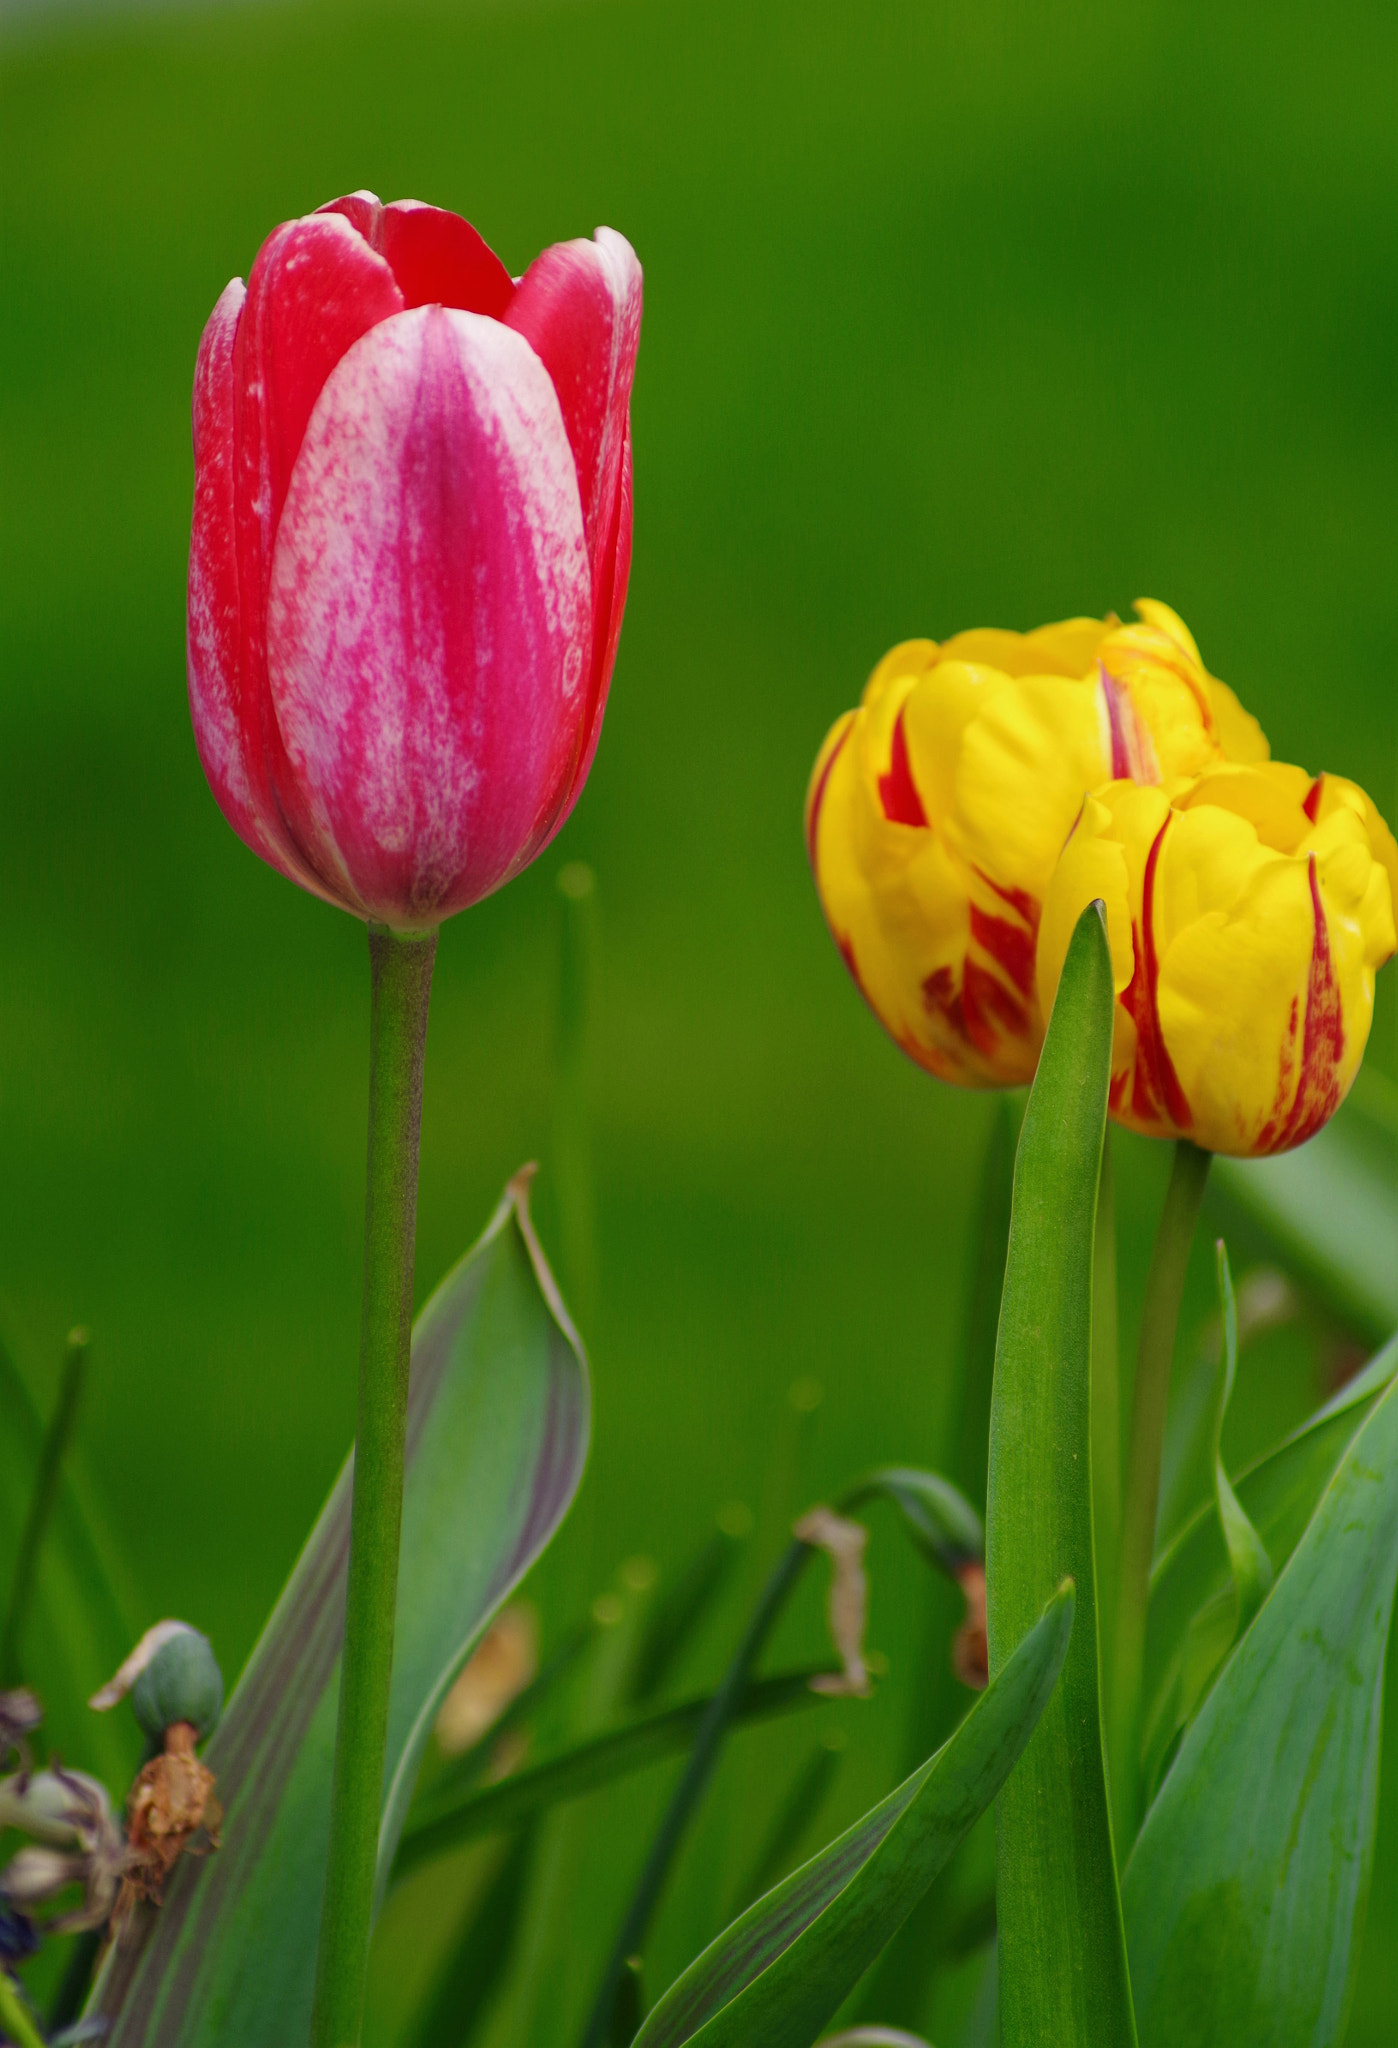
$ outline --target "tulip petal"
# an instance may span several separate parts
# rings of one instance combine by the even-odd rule
[[[642,272],[631,246],[616,232],[600,227],[593,241],[579,240],[545,249],[522,278],[504,321],[525,338],[548,370],[557,393],[576,467],[592,577],[594,633],[590,692],[581,750],[557,824],[562,825],[585,782],[597,744],[624,610],[631,556],[633,479],[628,404],[638,349],[642,299]]]
[[[633,473],[629,422],[626,428],[620,484],[615,507],[613,544],[604,556],[602,582],[594,587],[594,651],[588,702],[582,726],[582,749],[568,782],[567,793],[554,825],[530,857],[534,858],[567,821],[588,778],[600,736],[624,612],[632,550]],[[605,631],[596,621],[605,620]]]
[[[254,508],[260,530],[262,580],[259,589],[265,591],[272,544],[291,473],[311,412],[328,375],[353,342],[378,323],[403,309],[404,301],[388,265],[340,215],[315,214],[284,224],[267,239],[253,264],[235,358],[241,500]]]
[[[639,340],[642,288],[641,268],[628,242],[612,230],[601,227],[593,241],[577,240],[545,249],[521,279],[505,322],[525,338],[548,371],[557,393],[577,469],[579,492],[595,580],[599,556],[607,541],[621,474],[627,412]]]
[[[193,396],[193,428],[195,479],[187,601],[187,670],[192,721],[201,762],[219,806],[241,838],[266,859],[275,859],[275,851],[262,823],[243,743],[239,684],[242,627],[234,529],[234,458],[233,349],[246,294],[241,280],[235,278],[220,296],[206,325],[197,356]]]
[[[566,792],[587,702],[592,634],[590,582],[576,475],[556,392],[537,356],[509,327],[479,315],[432,306],[406,311],[378,325],[346,353],[323,387],[295,468],[276,544],[268,609],[268,679],[291,769],[306,797],[311,857],[366,914],[402,928],[428,925],[481,898],[517,872],[552,827]]]
[[[391,268],[407,309],[433,303],[503,319],[516,288],[508,270],[475,229],[460,215],[413,200],[397,201],[385,206],[372,193],[360,192],[327,204],[320,213],[344,215]]]
[[[275,536],[291,473],[310,414],[325,380],[350,344],[403,304],[390,270],[344,219],[312,215],[283,225],[267,239],[254,263],[233,351],[233,513],[241,628],[236,711],[251,800],[256,807],[262,838],[279,850],[264,857],[313,892],[339,901],[336,882],[307,863],[309,830],[304,802],[288,769],[267,685],[265,606]]]

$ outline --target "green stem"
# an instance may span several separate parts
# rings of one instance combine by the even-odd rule
[[[0,2027],[17,2048],[46,2048],[42,2037],[17,1989],[4,1967],[0,1964]]]
[[[1189,1257],[1212,1155],[1181,1138],[1176,1144],[1172,1172],[1148,1273],[1136,1369],[1122,1513],[1113,1684],[1111,1688],[1109,1758],[1118,1862],[1123,1862],[1139,1825],[1141,1798],[1141,1711],[1149,1583],[1158,1508],[1161,1459],[1176,1331]]]
[[[22,1675],[21,1644],[45,1534],[58,1496],[63,1463],[74,1429],[81,1398],[90,1339],[87,1330],[78,1327],[70,1333],[56,1405],[42,1444],[34,1488],[21,1538],[0,1644],[0,1685],[15,1685]]]
[[[313,2048],[353,2048],[359,2037],[372,1918],[393,1654],[404,1466],[420,1125],[425,1038],[436,934],[404,935],[370,926],[372,998],[363,1308],[351,1531],[330,1828],[311,2033]]]

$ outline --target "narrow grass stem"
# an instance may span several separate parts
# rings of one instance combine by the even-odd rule
[[[1110,1689],[1109,1756],[1114,1830],[1118,1861],[1124,1861],[1140,1822],[1142,1689],[1149,1583],[1158,1506],[1162,1449],[1175,1338],[1187,1267],[1212,1155],[1183,1139],[1176,1144],[1171,1177],[1149,1267],[1132,1400],[1130,1433],[1122,1508],[1113,1684]]]
[[[601,1984],[582,2039],[582,2048],[608,2048],[618,1988],[632,1956],[640,1953],[666,1877],[694,1811],[716,1765],[726,1733],[739,1708],[756,1661],[806,1560],[813,1554],[810,1546],[794,1538],[770,1575],[722,1681],[708,1703],[683,1774],[663,1818],[602,1977]]]
[[[0,2027],[17,2048],[45,2048],[43,2037],[31,2016],[16,1986],[3,1967],[0,1967]]]
[[[311,2037],[314,2048],[353,2048],[359,2037],[371,1926],[392,1668],[404,1469],[421,1105],[426,1026],[436,934],[404,936],[370,926],[372,1001],[363,1306],[351,1532],[328,1856],[318,1952]]]
[[[0,1643],[0,1685],[14,1685],[22,1675],[22,1639],[35,1584],[43,1542],[58,1496],[64,1459],[73,1434],[82,1394],[90,1342],[87,1330],[78,1327],[69,1336],[57,1401],[42,1443],[33,1491],[21,1537]]]

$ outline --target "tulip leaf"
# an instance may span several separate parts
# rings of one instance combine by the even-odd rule
[[[526,1174],[512,1183],[481,1240],[443,1283],[418,1318],[413,1337],[399,1595],[379,1868],[383,1890],[420,1760],[441,1699],[484,1626],[554,1533],[576,1490],[586,1450],[589,1394],[583,1355],[529,1223]],[[328,1827],[353,1461],[339,1479],[206,1751],[225,1811],[222,1849],[207,1859],[178,1866],[159,1912],[143,1914],[133,1941],[115,1950],[96,1989],[95,2010],[110,2021],[109,2048],[177,2041],[189,2048],[300,2048],[307,2038]]]
[[[1238,1476],[1234,1490],[1239,1505],[1263,1546],[1274,1572],[1281,1569],[1294,1550],[1326,1486],[1355,1435],[1398,1372],[1398,1340],[1394,1339],[1319,1411],[1273,1451],[1255,1461]],[[1207,1656],[1211,1640],[1215,1666],[1232,1642],[1235,1604],[1230,1560],[1216,1508],[1208,1503],[1192,1517],[1157,1561],[1152,1574],[1146,1665],[1147,1727],[1158,1729],[1172,1689],[1183,1643],[1193,1634],[1198,1655]]]
[[[1349,1099],[1311,1141],[1290,1152],[1262,1160],[1218,1159],[1215,1173],[1219,1187],[1265,1229],[1288,1256],[1288,1260],[1344,1316],[1377,1342],[1398,1328],[1398,1263],[1392,1252],[1398,1240],[1398,1087],[1372,1067],[1360,1071]]]
[[[648,1714],[620,1728],[601,1732],[556,1755],[486,1786],[462,1794],[432,1795],[410,1814],[391,1873],[396,1882],[422,1863],[452,1851],[465,1841],[518,1826],[547,1809],[588,1794],[617,1779],[688,1749],[711,1702],[709,1695]],[[732,1719],[738,1726],[822,1703],[822,1696],[811,1689],[811,1679],[829,1674],[803,1670],[751,1682]]]
[[[851,1829],[757,1902],[708,1947],[661,1998],[636,2037],[635,2048],[751,2048],[807,2048],[907,1916],[1014,1768],[1054,1690],[1073,1628],[1073,1589],[1062,1586],[946,1745]]]
[[[997,1899],[1001,2030],[1005,2048],[1133,2048],[1135,2036],[1105,1776],[1095,1585],[1090,1407],[1094,1240],[1113,1028],[1112,970],[1101,907],[1091,904],[1080,918],[1069,946],[1019,1143],[992,1399],[987,1528],[988,1619],[992,1674],[1059,1578],[1072,1575],[1078,1587],[1079,1615],[1060,1687],[997,1807]]]
[[[1358,1957],[1357,1940],[1373,1857],[1384,1663],[1398,1568],[1398,1384],[1391,1383],[1348,1447],[1290,1560],[1188,1731],[1128,1860],[1123,1889],[1143,2048],[1269,2048],[1274,2042],[1328,2048],[1342,2038]]]

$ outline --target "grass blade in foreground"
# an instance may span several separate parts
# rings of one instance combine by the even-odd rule
[[[1073,1624],[1073,1588],[1064,1585],[949,1742],[880,1805],[743,1915],[694,1962],[655,2007],[637,2037],[635,2048],[752,2048],[807,2048],[886,1944],[1012,1771],[1049,1699],[1061,1669]]]
[[[1186,1736],[1127,1864],[1123,1889],[1144,2048],[1267,2048],[1281,2042],[1328,2048],[1342,2039],[1357,1963],[1357,1939],[1373,1856],[1384,1663],[1398,1568],[1398,1384],[1391,1384],[1344,1455],[1301,1542]]]
[[[127,1611],[131,1604],[111,1582],[117,1547],[107,1531],[94,1523],[91,1504],[67,1460],[58,1478],[52,1516],[38,1557],[34,1593],[18,1659],[25,1678],[39,1693],[45,1706],[44,1740],[49,1749],[83,1764],[115,1786],[128,1782],[139,1760],[139,1736],[125,1716],[93,1716],[86,1700],[128,1654],[138,1632]],[[25,1384],[5,1349],[0,1345],[0,1576],[17,1556],[46,1432]]]
[[[1100,906],[1084,911],[1071,940],[1021,1135],[992,1403],[987,1534],[988,1618],[992,1674],[1064,1575],[1077,1582],[1079,1613],[1060,1686],[997,1808],[1000,2013],[1005,2048],[1133,2048],[1135,2036],[1103,1759],[1093,1545],[1090,1395],[1094,1236],[1113,1028],[1112,968]]]
[[[526,1176],[518,1176],[481,1239],[424,1308],[414,1331],[397,1625],[378,1881],[385,1882],[420,1757],[442,1697],[484,1625],[553,1534],[575,1491],[587,1446],[588,1398],[584,1360],[528,1221]],[[200,2048],[302,2048],[307,2039],[327,1833],[349,1521],[350,1467],[345,1468],[206,1752],[226,1814],[220,1853],[177,1870],[159,1913],[145,1915],[137,1942],[116,1954],[98,1986],[96,2010],[111,2021],[106,2048],[142,2048],[167,2041]]]
[[[690,1746],[713,1698],[706,1695],[647,1715],[619,1728],[607,1730],[541,1762],[465,1794],[434,1795],[414,1811],[400,1843],[392,1874],[395,1883],[421,1864],[456,1849],[461,1843],[520,1825],[554,1806],[582,1797],[617,1779],[681,1753]],[[812,1679],[825,1674],[809,1669],[752,1681],[733,1715],[734,1727],[822,1704],[821,1696],[810,1688]]]

